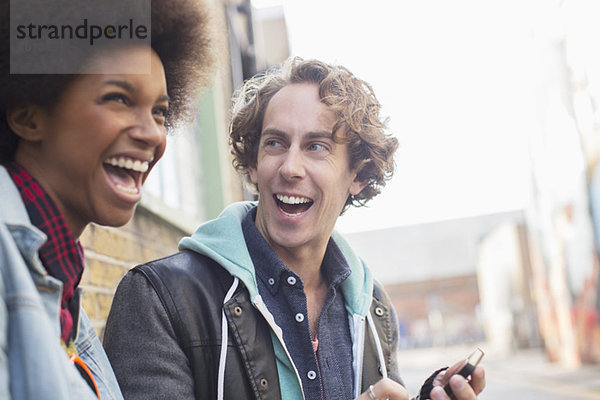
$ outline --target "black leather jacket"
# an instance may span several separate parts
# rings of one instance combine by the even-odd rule
[[[164,398],[181,399],[212,399],[217,397],[217,381],[221,335],[221,314],[225,295],[233,280],[232,276],[213,260],[192,251],[185,250],[171,256],[138,266],[130,271],[119,285],[107,323],[104,344],[125,398],[130,399]],[[281,399],[277,369],[269,325],[251,303],[247,289],[241,283],[224,307],[229,326],[224,399]],[[396,318],[387,296],[376,282],[374,289],[371,312],[381,343],[387,370],[392,379],[401,382],[396,362],[397,335]],[[366,339],[362,372],[362,392],[382,378],[375,343],[370,331],[366,328]]]

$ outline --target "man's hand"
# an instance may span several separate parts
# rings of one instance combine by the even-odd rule
[[[384,378],[379,381],[370,387],[368,391],[363,393],[354,400],[383,400],[387,399],[392,400],[408,400],[409,395],[406,389],[398,383],[387,378]]]
[[[460,368],[463,362],[460,362],[455,364],[447,370],[440,373],[434,380],[433,385],[434,387],[431,391],[430,396],[431,400],[450,400],[443,387],[448,380],[443,378],[446,376],[451,376],[449,383],[452,390],[457,400],[473,400],[477,399],[477,395],[482,392],[485,386],[485,372],[483,367],[477,366],[471,375],[471,379],[468,381],[460,375],[454,375]]]

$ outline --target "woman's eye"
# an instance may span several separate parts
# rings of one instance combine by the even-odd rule
[[[168,113],[168,108],[163,106],[159,106],[161,107],[155,107],[153,113],[164,118],[166,118],[166,117]]]
[[[128,99],[124,94],[120,93],[110,93],[102,97],[103,101],[112,101],[124,104],[128,104],[129,103]]]

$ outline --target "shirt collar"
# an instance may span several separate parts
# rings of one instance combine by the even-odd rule
[[[340,249],[333,239],[330,237],[321,267],[327,280],[329,287],[333,287],[337,288],[343,281],[349,277],[351,273],[351,269]]]
[[[257,228],[254,221],[256,216],[257,207],[253,207],[248,213],[242,222],[242,228],[246,244],[255,269],[257,278],[260,279],[273,295],[277,293],[281,280],[291,275],[296,277],[299,283],[301,282],[295,274],[285,266],[283,262],[266,241]]]

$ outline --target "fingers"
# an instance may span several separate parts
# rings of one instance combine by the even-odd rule
[[[470,385],[473,389],[476,394],[478,394],[482,392],[485,387],[486,383],[485,378],[485,371],[483,367],[479,366],[478,365],[471,375]]]
[[[435,377],[433,382],[433,386],[444,386],[448,383],[449,377],[450,377],[457,373],[466,365],[467,361],[465,360],[460,360],[448,368],[444,371],[442,371]]]
[[[451,376],[457,373],[462,367],[466,365],[466,360],[460,360],[454,364],[445,371],[445,374],[447,374],[447,376]]]
[[[482,392],[485,386],[485,372],[483,367],[479,366],[478,365],[471,375],[471,380],[468,381],[459,375],[451,376],[449,384],[457,400],[473,400],[477,399],[477,395]],[[449,399],[442,386],[437,386],[432,389],[430,394],[431,400],[449,400]]]
[[[398,383],[387,378],[383,378],[371,387],[372,393],[370,397],[369,392],[362,393],[356,400],[375,400],[373,399],[382,400],[388,399],[393,400],[408,400],[409,396],[408,392],[403,386]]]
[[[456,399],[459,400],[474,400],[477,398],[475,393],[466,380],[461,375],[455,375],[450,378],[449,384]],[[449,400],[450,398],[441,386],[437,386],[432,389],[430,394],[431,400]]]

